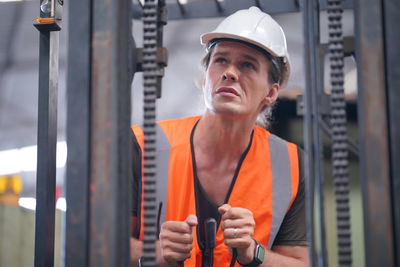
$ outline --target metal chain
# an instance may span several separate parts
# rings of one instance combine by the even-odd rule
[[[144,142],[144,226],[143,249],[142,266],[151,267],[156,267],[156,249],[155,245],[157,229],[157,215],[156,192],[156,109],[157,87],[157,75],[158,71],[157,58],[157,8],[158,0],[145,0],[143,8],[143,61],[142,65],[143,69],[144,105],[144,118],[143,122]]]
[[[331,94],[331,112],[332,142],[332,160],[333,178],[336,207],[337,233],[338,239],[338,260],[339,266],[352,266],[352,260],[350,222],[349,191],[348,162],[348,158],[346,118],[346,104],[344,94],[344,76],[343,72],[344,58],[342,28],[342,11],[341,0],[328,0],[329,53],[330,57]]]

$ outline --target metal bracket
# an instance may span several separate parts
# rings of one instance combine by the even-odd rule
[[[344,56],[347,57],[354,56],[355,54],[355,40],[354,36],[344,36],[343,38],[343,42]],[[324,43],[326,44],[320,44],[320,52],[321,56],[324,56],[329,53],[329,49],[328,44]]]
[[[346,57],[355,56],[355,40],[354,36],[345,36],[343,37],[344,55]]]
[[[61,28],[62,14],[62,9],[64,2],[63,0],[41,0],[41,6],[40,17],[37,17],[33,25],[41,32],[60,31],[62,27]]]
[[[167,66],[168,58],[167,48],[163,47],[163,26],[167,24],[168,19],[167,14],[167,9],[164,1],[159,1],[157,7],[157,23],[156,21],[157,33],[156,39],[157,47],[156,58],[157,64],[157,68],[152,73],[156,79],[156,84],[157,90],[156,92],[157,98],[161,98],[162,91],[161,88],[161,81],[164,74],[164,68]],[[133,68],[134,72],[139,72],[143,71],[143,48],[135,48],[133,51]]]
[[[354,36],[343,36],[343,41],[344,53],[345,57],[350,57],[355,55],[355,40]],[[330,96],[323,91],[322,89],[319,93],[319,99],[321,115],[330,115]],[[303,96],[299,95],[296,100],[296,109],[297,115],[302,116],[304,115],[304,103]],[[319,46],[321,61],[322,63],[324,58],[329,52],[328,44],[320,44]],[[323,79],[324,70],[321,71],[322,76],[321,79]],[[322,66],[323,69],[323,63]],[[323,82],[320,83],[323,84]]]
[[[168,62],[168,52],[166,48],[164,47],[159,47],[161,48],[157,48],[157,62],[160,69],[160,71],[157,75],[161,77],[164,75],[164,68],[167,66]],[[136,59],[134,63],[135,64],[134,68],[136,72],[142,72],[143,70],[142,66],[143,60],[143,48],[135,48],[134,51],[134,58]]]
[[[34,21],[33,25],[40,31],[43,32],[55,31],[59,31],[61,30],[61,26],[54,20],[49,21],[51,22],[40,22],[42,21],[41,18],[37,18],[35,23]]]

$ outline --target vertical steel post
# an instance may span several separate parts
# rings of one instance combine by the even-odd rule
[[[67,215],[66,266],[130,266],[130,235],[131,201],[130,134],[132,59],[131,2],[127,0],[106,1],[102,0],[95,1],[91,0],[82,1],[70,0],[70,38],[68,72],[68,145],[67,180]]]
[[[48,266],[54,266],[54,261],[55,199],[56,175],[56,154],[57,132],[57,100],[58,90],[57,85],[58,75],[58,32],[47,32],[40,32],[39,80],[39,97],[38,120],[38,139],[37,162],[36,206],[35,231],[35,267]]]
[[[398,28],[400,24],[400,1],[396,0],[384,0],[383,5],[385,32],[384,30],[385,40],[386,85],[387,90],[390,139],[390,153],[392,197],[394,222],[393,220],[394,229],[396,264],[395,266],[400,266],[400,163],[400,113],[398,109],[400,106],[400,65],[399,61],[400,57],[400,37],[398,33]]]
[[[54,266],[55,201],[56,171],[57,118],[58,82],[59,34],[60,26],[57,22],[61,17],[61,11],[62,1],[48,1],[46,7],[41,0],[41,6],[40,17],[37,18],[34,25],[40,32],[39,65],[39,94],[38,113],[37,172],[36,195],[35,236],[35,250],[34,267],[43,267]]]
[[[92,0],[69,0],[69,23],[67,85],[67,140],[68,150],[66,180],[66,199],[67,203],[66,222],[65,266],[84,267],[89,266],[89,215],[90,209],[89,201],[90,145],[90,136],[91,130],[90,126],[91,116],[90,108],[91,98],[91,15],[91,10]]]
[[[321,138],[319,122],[320,112],[319,101],[323,92],[322,88],[321,57],[320,53],[319,14],[319,5],[318,1],[311,1],[304,1],[303,12],[305,51],[306,86],[304,93],[305,108],[304,125],[305,147],[306,156],[305,159],[305,175],[307,178],[307,197],[306,201],[307,211],[307,231],[310,244],[310,262],[311,266],[326,266],[326,256],[324,208],[323,176],[321,159],[323,154],[321,148]],[[318,201],[317,206],[319,210],[319,225],[315,226],[314,222],[315,218],[314,210],[315,206],[314,199],[314,194],[316,194]],[[315,247],[317,242],[319,248]],[[318,231],[317,235],[314,230]]]
[[[124,267],[130,265],[129,249],[131,200],[130,149],[130,117],[131,111],[130,104],[131,96],[130,91],[132,67],[130,57],[132,50],[130,45],[131,35],[131,0],[97,0],[92,2],[92,15],[91,90],[90,172],[90,238],[89,266],[119,266]]]
[[[390,267],[395,266],[394,259],[394,253],[392,209],[390,176],[389,139],[388,126],[386,85],[385,74],[384,31],[382,8],[382,1],[370,0],[355,0],[355,9],[356,52],[358,76],[358,96],[359,100],[358,111],[360,138],[360,168],[364,209],[365,253],[367,266],[385,266]]]

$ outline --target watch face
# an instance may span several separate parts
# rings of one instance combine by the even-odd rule
[[[257,263],[261,264],[263,262],[265,254],[265,250],[264,249],[261,245],[257,244],[257,247],[255,255],[255,261],[257,261]]]

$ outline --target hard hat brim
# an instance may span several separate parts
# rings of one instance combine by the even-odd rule
[[[248,38],[241,36],[233,34],[224,33],[216,32],[211,32],[209,33],[205,33],[200,36],[200,40],[202,45],[206,45],[211,41],[214,39],[221,39],[223,38],[240,40],[245,42],[250,43],[259,47],[266,51],[272,55],[278,57],[282,57],[286,55],[279,55],[264,45],[258,42]]]

